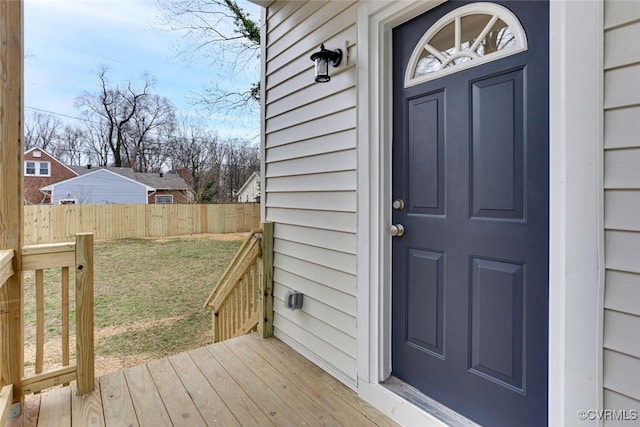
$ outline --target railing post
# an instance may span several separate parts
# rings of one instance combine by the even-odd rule
[[[23,237],[23,182],[22,178],[23,164],[23,84],[23,1],[0,0],[0,65],[2,77],[0,82],[0,249],[14,249],[13,267],[14,275],[10,277],[0,291],[0,386],[13,384],[13,401],[17,402],[22,400],[21,381],[24,369],[23,362],[23,335],[22,320],[23,302],[21,260],[21,249]]]
[[[263,231],[262,236],[262,259],[260,265],[259,313],[258,332],[262,338],[272,337],[273,333],[273,254],[274,224],[271,222],[265,222],[260,225]]]
[[[77,391],[78,395],[92,392],[95,388],[94,357],[94,273],[93,250],[93,233],[81,233],[76,236],[76,339]]]

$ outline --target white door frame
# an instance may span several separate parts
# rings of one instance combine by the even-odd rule
[[[551,425],[586,425],[576,417],[579,410],[602,409],[602,307],[604,274],[603,181],[603,53],[603,3],[599,1],[552,0],[550,4],[550,245],[549,284],[549,421]],[[358,273],[357,340],[358,390],[363,397],[398,420],[409,420],[407,412],[416,409],[407,402],[394,398],[378,383],[388,377],[391,371],[391,242],[388,230],[391,214],[392,66],[391,29],[443,2],[443,0],[418,1],[370,2],[359,8],[357,21],[358,153],[358,250],[357,259]]]

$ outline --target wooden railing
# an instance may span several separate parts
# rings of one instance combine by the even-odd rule
[[[13,265],[14,250],[0,250],[0,289],[5,286],[7,281],[14,274]],[[9,384],[0,389],[0,425],[4,427],[13,401],[13,385]]]
[[[76,242],[23,246],[22,251],[22,271],[35,271],[35,303],[36,343],[34,375],[22,378],[22,394],[37,392],[61,384],[67,384],[76,379],[78,396],[94,390],[94,360],[93,271],[93,233],[81,233],[76,236]],[[44,269],[61,268],[61,274],[61,367],[43,372],[45,333],[45,312]],[[76,348],[76,366],[69,366],[69,337],[70,333],[69,316],[69,273],[72,266],[75,270]],[[23,330],[25,326],[23,318]]]
[[[263,337],[271,336],[273,323],[272,282],[273,223],[263,223],[261,229],[254,229],[243,243],[204,304],[204,308],[211,308],[212,314],[213,342],[217,342],[242,335],[257,329]]]

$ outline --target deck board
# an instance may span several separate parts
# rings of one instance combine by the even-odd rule
[[[181,380],[174,370],[168,359],[159,359],[151,362],[147,365],[173,425],[179,427],[206,427],[206,424],[184,386]]]
[[[243,361],[245,365],[273,391],[273,393],[279,395],[291,408],[311,425],[339,425],[340,423],[326,410],[319,404],[307,395],[304,391],[278,371],[273,369],[269,362],[247,345],[237,341],[232,341],[227,345],[239,359]]]
[[[139,423],[141,427],[155,427],[172,425],[169,415],[166,410],[160,395],[153,381],[147,365],[139,365],[137,366],[125,369],[125,376]]]
[[[188,353],[182,353],[178,355],[170,356],[169,359],[176,372],[180,377],[187,391],[193,400],[194,403],[199,410],[207,425],[212,426],[240,426],[240,424],[233,414],[220,397],[217,392],[202,373],[191,357]]]
[[[123,371],[118,371],[99,378],[104,418],[106,426],[121,426],[138,427],[139,425]]]
[[[93,392],[81,396],[77,396],[77,387],[75,382],[71,384],[71,402],[72,420],[71,425],[85,425],[88,427],[104,427],[105,423],[103,409],[101,402],[100,385],[96,379],[96,387]]]
[[[40,413],[38,421],[38,426],[47,427],[62,427],[71,426],[71,394],[68,387],[66,388],[56,388],[42,394],[40,406]]]
[[[252,334],[154,361],[100,377],[95,392],[78,398],[74,385],[45,391],[39,396],[27,396],[25,410],[22,417],[9,420],[7,425],[11,427],[31,425],[37,420],[37,425],[114,427],[162,426],[301,426],[397,426],[380,412],[359,398],[355,393],[287,346],[276,338],[262,339]]]

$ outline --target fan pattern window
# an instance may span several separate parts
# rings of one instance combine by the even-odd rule
[[[491,3],[474,3],[459,8],[444,16],[428,30],[418,43],[411,56],[405,79],[405,86],[410,86],[454,72],[520,52],[527,49],[526,35],[518,19],[507,8]]]

